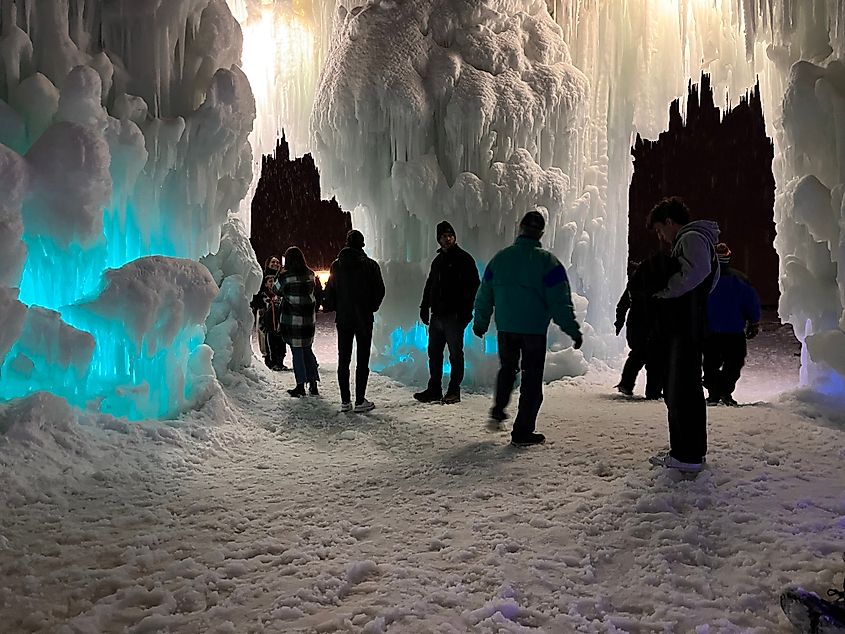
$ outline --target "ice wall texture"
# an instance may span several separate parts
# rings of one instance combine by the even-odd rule
[[[633,167],[629,150],[636,132],[652,139],[667,127],[667,104],[684,95],[688,80],[709,73],[717,95],[735,103],[759,78],[769,135],[775,138],[776,218],[781,269],[781,317],[792,324],[805,346],[803,381],[815,389],[841,393],[845,373],[843,255],[843,49],[845,45],[845,4],[838,0],[578,0],[487,2],[315,1],[313,5],[337,6],[331,45],[315,101],[312,143],[328,189],[335,188],[344,206],[361,205],[352,215],[388,268],[397,270],[399,301],[414,306],[418,281],[434,247],[430,237],[437,219],[454,215],[463,226],[458,237],[484,259],[496,244],[505,243],[518,210],[501,212],[512,199],[523,205],[531,198],[518,195],[536,181],[532,159],[546,175],[558,167],[563,178],[554,210],[552,248],[570,266],[576,290],[589,300],[585,318],[593,328],[584,350],[605,359],[619,350],[610,336],[610,309],[624,286],[627,194]],[[485,111],[485,103],[507,104],[509,93],[495,82],[556,59],[587,79],[577,92],[570,102],[579,119],[567,142],[550,132],[550,116],[537,119],[520,100],[510,109]],[[509,166],[509,156],[524,168],[519,179],[499,182],[504,201],[486,200],[492,166]],[[466,78],[485,72],[492,74],[494,90],[482,90]],[[387,323],[410,324],[414,317],[395,308],[386,313]],[[389,328],[389,350],[414,337]],[[543,151],[543,138],[567,145],[563,155]],[[530,122],[534,138],[513,134],[522,121]],[[497,133],[494,140],[476,134],[487,126]],[[464,98],[464,88],[478,91]],[[694,212],[707,218],[706,208]]]
[[[0,209],[0,312],[4,316],[0,346],[0,398],[8,399],[40,390],[55,392],[74,403],[133,418],[171,416],[201,399],[213,376],[211,349],[204,343],[206,323],[212,304],[232,304],[233,287],[242,299],[259,284],[250,251],[213,274],[197,260],[221,247],[221,228],[245,194],[252,176],[248,141],[255,110],[248,82],[238,67],[242,34],[224,0],[135,1],[58,0],[47,2],[0,0]],[[251,321],[234,309],[217,311],[215,344],[221,351],[220,372],[249,363],[242,353]]]
[[[427,267],[436,250],[434,225],[445,217],[455,226],[459,243],[484,264],[499,249],[512,242],[520,217],[531,208],[542,207],[548,216],[545,242],[553,247],[573,274],[576,292],[600,267],[578,267],[579,257],[603,239],[604,231],[581,196],[588,178],[581,169],[582,133],[587,121],[588,80],[571,62],[569,52],[543,1],[424,0],[411,2],[373,2],[348,10],[342,5],[337,12],[332,44],[315,98],[312,120],[312,143],[322,174],[344,208],[355,209],[352,223],[366,233],[369,253],[383,262],[389,291],[376,328],[376,348],[393,356],[384,363],[406,363],[423,347],[415,321]],[[470,379],[477,379],[483,348],[475,343],[471,346]],[[553,345],[570,343],[564,335],[553,337]],[[416,365],[425,372],[424,353]],[[583,314],[587,300],[576,298]],[[583,361],[572,366],[583,372]]]

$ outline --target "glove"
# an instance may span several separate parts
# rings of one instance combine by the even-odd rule
[[[615,324],[615,334],[618,336],[620,333],[624,324],[617,322]]]
[[[573,341],[573,349],[577,350],[581,348],[583,343],[583,338],[581,334],[577,333],[576,335],[572,337]]]
[[[473,332],[477,337],[482,338],[483,338],[485,334],[485,330],[482,330],[480,326],[476,324],[474,324],[472,328]]]
[[[425,325],[429,325],[430,321],[430,312],[429,308],[425,307],[420,307],[420,321]]]
[[[748,325],[746,329],[745,335],[748,340],[752,339],[759,334],[759,324],[754,323]]]

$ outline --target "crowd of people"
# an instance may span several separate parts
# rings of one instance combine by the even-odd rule
[[[646,368],[645,398],[666,401],[671,450],[650,458],[651,464],[693,473],[701,470],[707,452],[706,405],[737,405],[733,395],[747,351],[746,341],[759,331],[760,307],[757,295],[747,278],[730,266],[731,250],[720,239],[716,222],[692,219],[681,198],[666,198],[651,210],[647,223],[667,249],[629,267],[629,281],[616,309],[616,334],[625,327],[630,352],[616,390],[631,397],[639,371]],[[540,244],[545,228],[545,217],[536,209],[523,216],[515,242],[497,253],[487,265],[480,279],[474,258],[458,245],[455,230],[447,220],[436,226],[437,251],[425,283],[420,306],[420,321],[429,328],[428,352],[429,378],[426,388],[412,396],[422,403],[459,404],[464,371],[463,334],[470,323],[475,336],[484,337],[494,317],[497,331],[499,367],[490,414],[490,426],[497,429],[509,416],[508,407],[517,377],[520,373],[519,399],[510,438],[515,445],[535,445],[546,439],[534,429],[543,398],[543,380],[549,323],[554,322],[579,350],[583,340],[572,302],[568,276],[561,262]],[[269,367],[282,371],[289,346],[296,385],[288,392],[294,397],[319,394],[319,369],[312,349],[317,311],[335,312],[341,411],[366,412],[376,407],[366,396],[374,319],[386,293],[379,265],[365,254],[363,233],[352,229],[331,268],[325,290],[298,247],[289,247],[282,260],[274,255],[266,261],[264,285],[253,300],[262,352]],[[354,344],[358,343],[353,401],[350,371]],[[443,366],[446,347],[451,368],[448,384],[443,392]]]

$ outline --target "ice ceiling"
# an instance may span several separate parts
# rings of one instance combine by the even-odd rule
[[[777,249],[781,259],[781,313],[804,343],[802,381],[821,392],[845,393],[845,273],[838,265],[845,257],[845,8],[839,0],[354,0],[55,0],[0,1],[0,399],[48,389],[75,403],[134,418],[173,415],[200,400],[210,384],[249,361],[247,296],[260,280],[241,223],[228,215],[248,196],[256,161],[284,127],[294,152],[313,151],[323,174],[323,191],[335,194],[367,237],[368,251],[381,260],[390,292],[376,332],[380,367],[398,376],[419,374],[423,331],[415,321],[420,288],[434,248],[433,225],[446,216],[481,263],[513,237],[517,218],[530,206],[542,205],[550,216],[546,241],[571,271],[580,315],[589,324],[584,354],[601,359],[619,352],[610,312],[624,283],[631,135],[654,137],[667,126],[667,104],[684,93],[688,79],[708,71],[716,92],[736,101],[759,77],[770,135],[775,139]],[[553,337],[548,377],[584,372],[585,358],[561,335]],[[472,342],[468,354],[475,382],[489,381],[491,343]]]

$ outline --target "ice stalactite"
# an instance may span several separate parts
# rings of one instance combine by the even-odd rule
[[[1,399],[15,398],[40,390],[51,391],[75,403],[134,418],[173,415],[201,399],[212,376],[211,349],[204,344],[205,322],[220,285],[237,289],[243,303],[259,282],[252,253],[241,253],[241,262],[215,279],[198,259],[220,248],[221,228],[245,194],[252,177],[249,141],[255,109],[248,81],[239,68],[241,33],[224,0],[182,0],[174,2],[63,0],[47,3],[0,0],[0,179],[5,196],[0,205],[0,235],[4,315],[24,315],[16,335],[0,348]],[[248,342],[251,319],[234,310],[226,314],[228,340],[218,332],[214,340],[226,362],[220,366],[221,373],[248,363],[243,354],[232,354]]]

